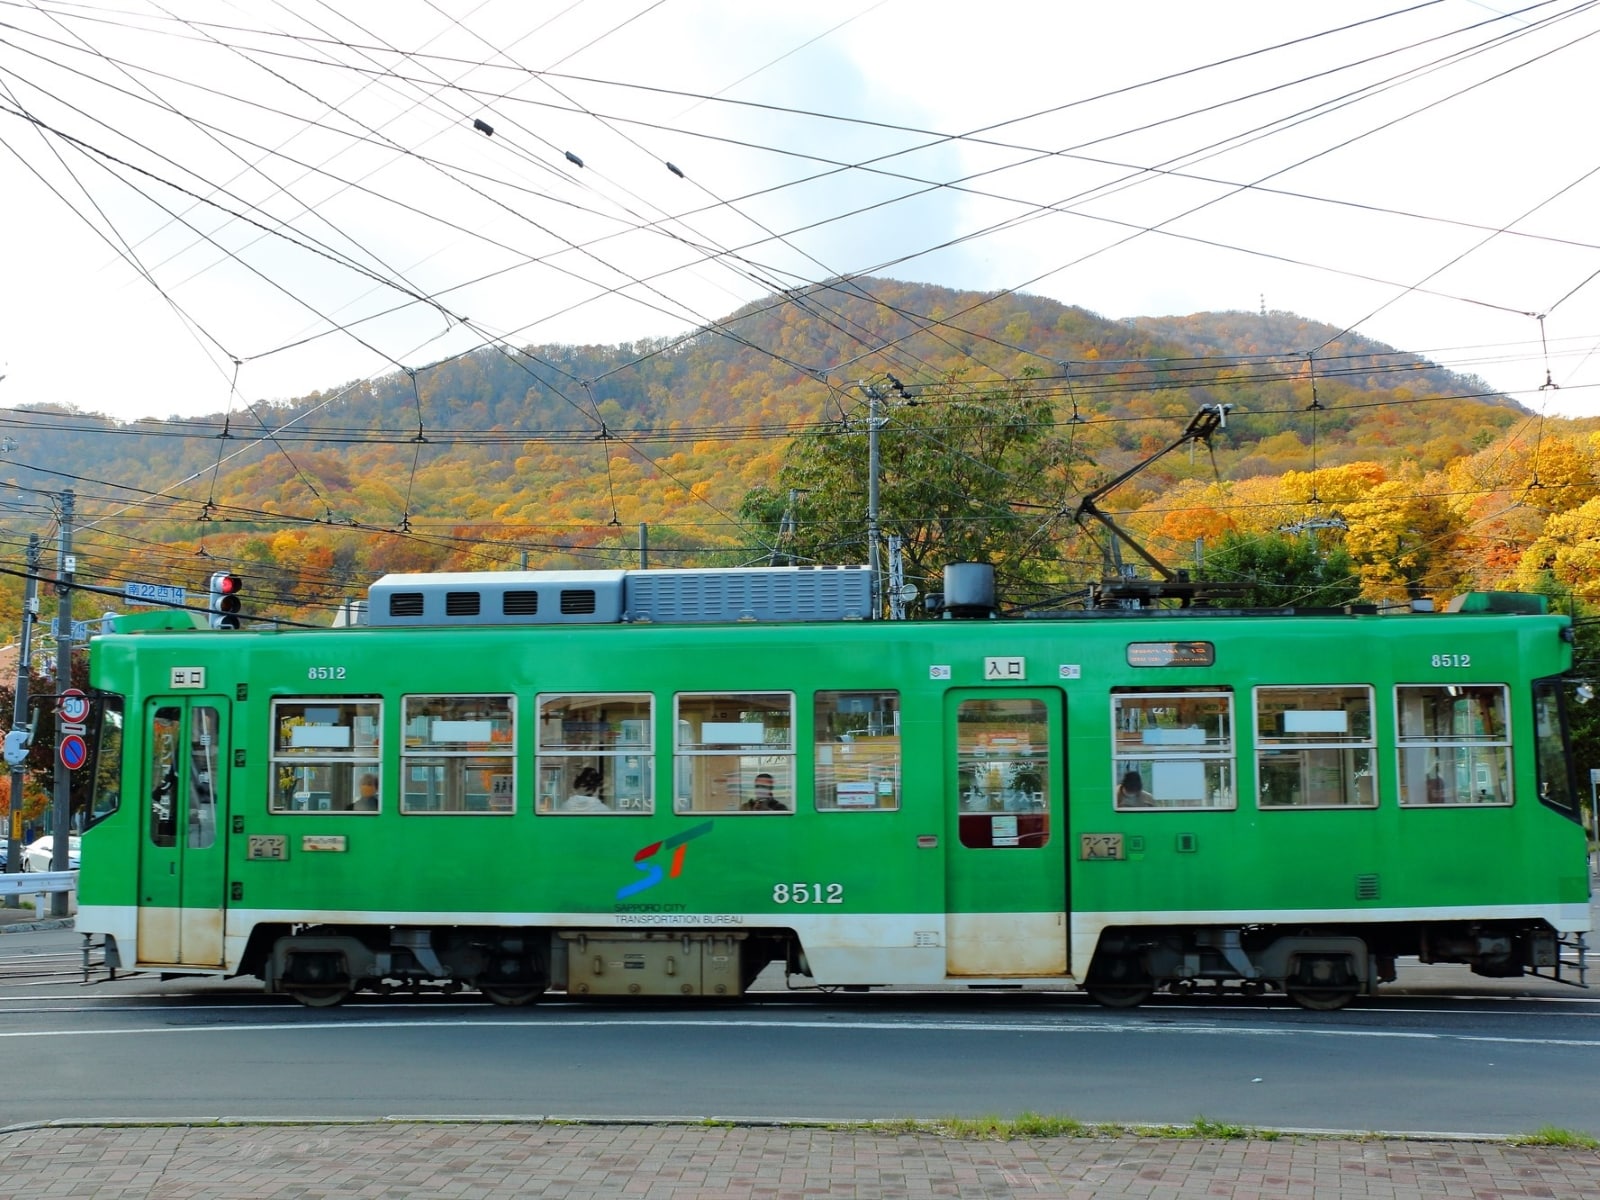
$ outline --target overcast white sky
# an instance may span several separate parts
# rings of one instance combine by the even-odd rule
[[[1466,372],[1553,416],[1600,414],[1600,146],[1589,127],[1600,87],[1600,6],[1589,0],[1506,6],[1451,0],[1412,4],[1159,0],[1096,5],[1045,0],[816,0],[795,6],[712,0],[280,0],[0,1],[0,372],[0,406],[56,401],[123,418],[213,413],[429,363],[486,341],[613,343],[682,332],[783,286],[858,271],[970,289],[1020,288],[1116,318],[1265,307],[1348,328]]]

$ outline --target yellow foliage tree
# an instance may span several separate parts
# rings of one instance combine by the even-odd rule
[[[1545,522],[1540,536],[1522,553],[1512,576],[1515,586],[1524,590],[1542,590],[1552,583],[1570,590],[1580,600],[1592,604],[1600,601],[1600,498],[1592,498],[1575,509],[1553,515]]]
[[[1171,491],[1147,504],[1140,514],[1150,529],[1149,550],[1166,563],[1175,563],[1190,557],[1196,538],[1212,542],[1236,526],[1231,512],[1231,486],[1225,483],[1182,479]]]
[[[1305,472],[1288,470],[1281,478],[1280,485],[1284,497],[1291,502],[1303,504],[1319,501],[1324,504],[1337,505],[1362,499],[1374,488],[1387,479],[1387,470],[1378,462],[1362,461]]]
[[[1380,482],[1364,499],[1342,505],[1340,513],[1347,524],[1344,543],[1357,567],[1364,594],[1373,599],[1403,600],[1430,595],[1440,599],[1457,591],[1460,579],[1454,558],[1460,526],[1444,500],[1442,476],[1425,477],[1414,467],[1402,471],[1402,478]]]

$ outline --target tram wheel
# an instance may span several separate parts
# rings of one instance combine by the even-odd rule
[[[1150,998],[1154,990],[1151,986],[1095,986],[1091,985],[1086,988],[1087,993],[1091,999],[1101,1006],[1111,1008],[1133,1008],[1141,1005]]]
[[[341,1004],[355,989],[344,954],[335,951],[308,949],[290,954],[278,986],[299,1003],[308,1007],[332,1007]]]
[[[302,1005],[315,1008],[333,1007],[345,1002],[352,990],[346,987],[321,987],[317,988],[288,988],[288,993],[294,1000]]]
[[[1289,998],[1300,1007],[1314,1011],[1332,1011],[1344,1008],[1360,993],[1360,984],[1347,958],[1340,955],[1307,955],[1300,958],[1293,973],[1284,982],[1284,989]]]
[[[1334,1011],[1344,1008],[1353,1001],[1358,994],[1359,989],[1354,985],[1339,987],[1302,987],[1290,984],[1285,987],[1289,999],[1302,1008],[1314,1011]]]
[[[1138,956],[1126,953],[1107,955],[1103,952],[1096,956],[1084,985],[1085,990],[1092,1000],[1104,1007],[1115,1008],[1134,1008],[1149,1000],[1155,989],[1155,984]]]
[[[543,987],[530,987],[486,986],[480,985],[479,989],[484,998],[497,1006],[510,1007],[517,1007],[525,1005],[538,999],[545,992]]]

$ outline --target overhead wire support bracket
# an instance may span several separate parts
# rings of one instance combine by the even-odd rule
[[[1132,550],[1166,581],[1175,581],[1175,574],[1152,555],[1097,505],[1097,501],[1162,458],[1185,445],[1196,442],[1205,444],[1209,450],[1211,437],[1218,429],[1225,429],[1227,413],[1232,409],[1232,404],[1202,405],[1180,437],[1170,444],[1084,496],[1074,512],[1074,522],[1083,527],[1086,518],[1091,518],[1101,523],[1113,535]]]

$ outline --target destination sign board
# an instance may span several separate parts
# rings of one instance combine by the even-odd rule
[[[1127,645],[1127,661],[1130,666],[1148,667],[1211,666],[1215,664],[1215,649],[1213,643],[1204,641],[1174,641],[1170,642],[1132,642]]]

